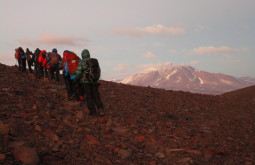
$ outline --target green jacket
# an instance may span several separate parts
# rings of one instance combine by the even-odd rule
[[[86,49],[85,48],[82,52],[82,60],[80,61],[76,71],[76,76],[75,76],[77,80],[78,81],[82,83],[93,83],[91,82],[86,79],[85,72],[87,70],[88,66],[86,62],[84,61],[88,58],[90,58],[90,54],[88,50]]]

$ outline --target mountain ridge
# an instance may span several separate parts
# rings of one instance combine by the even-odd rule
[[[152,70],[145,72],[141,72],[133,74],[129,76],[120,82],[126,84],[141,86],[148,86],[157,88],[161,88],[169,90],[177,90],[188,91],[196,93],[215,94],[220,94],[249,86],[254,85],[255,83],[255,79],[249,77],[237,78],[232,76],[219,73],[211,73],[203,71],[197,70],[190,66],[186,65],[180,66],[170,64],[168,68],[161,68]]]

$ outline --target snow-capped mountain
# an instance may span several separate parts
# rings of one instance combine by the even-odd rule
[[[184,65],[174,65],[172,64],[167,67],[155,69],[145,72],[136,73],[128,77],[121,81],[121,83],[140,86],[147,86],[172,90],[177,90],[188,91],[197,93],[214,94],[219,94],[242,88],[253,85],[255,84],[255,79],[249,77],[237,78],[232,76],[221,74],[210,73],[203,71],[197,70],[190,66]]]

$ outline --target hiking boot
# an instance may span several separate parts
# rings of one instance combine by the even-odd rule
[[[103,108],[101,108],[97,111],[99,111],[99,115],[102,116],[104,115],[104,111]]]
[[[90,111],[89,115],[95,117],[99,116],[98,115],[96,111],[94,110],[95,111]]]
[[[80,100],[85,100],[85,97],[84,96],[80,96]]]

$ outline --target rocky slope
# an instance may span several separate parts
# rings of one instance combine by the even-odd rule
[[[148,86],[156,88],[161,88],[171,90],[176,90],[187,91],[196,93],[213,94],[220,94],[231,91],[250,86],[255,84],[255,79],[248,77],[238,78],[228,75],[211,73],[197,70],[191,66],[183,65],[178,65],[170,64],[168,65],[159,67],[148,71],[144,71],[139,73],[136,73],[128,77],[121,81],[121,83],[147,87]]]
[[[255,86],[246,89],[217,96],[196,94],[133,86],[104,81],[100,81],[100,90],[105,109],[105,117],[92,118],[88,116],[88,112],[85,103],[81,104],[67,101],[64,83],[59,84],[37,80],[31,75],[18,72],[16,67],[11,67],[0,64],[0,164],[55,164],[122,165],[142,165],[195,164],[202,165],[206,164],[213,165],[219,164],[234,165],[244,164],[251,165],[255,163]]]

